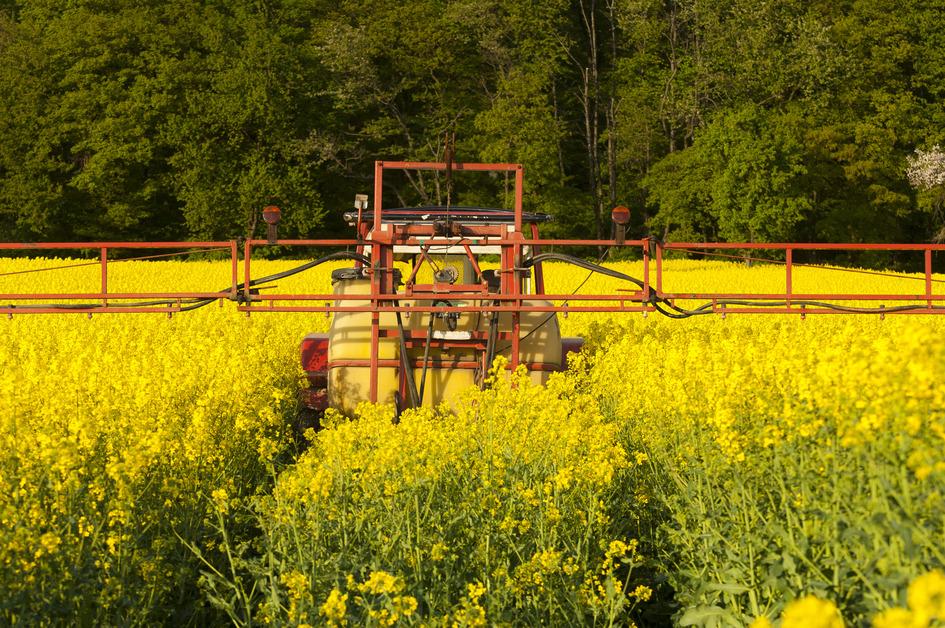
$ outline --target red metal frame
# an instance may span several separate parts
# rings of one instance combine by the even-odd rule
[[[0,304],[11,301],[101,301],[101,306],[91,310],[87,308],[47,307],[25,304],[18,306],[8,304],[0,306],[0,314],[55,313],[172,313],[180,311],[184,299],[236,299],[238,281],[238,250],[236,241],[208,242],[185,241],[181,242],[91,242],[29,243],[0,243],[0,255],[4,251],[30,251],[99,249],[99,262],[80,263],[56,268],[61,269],[98,264],[101,278],[99,292],[67,293],[0,293]],[[109,251],[120,250],[183,249],[183,253],[190,252],[228,251],[231,259],[231,287],[228,293],[214,292],[108,292],[108,277]],[[135,307],[109,305],[109,302],[138,301],[142,299],[176,301],[176,304]],[[143,260],[165,257],[169,255],[149,255],[132,259]],[[112,265],[123,260],[111,260]]]
[[[181,303],[132,308],[116,306],[113,303],[144,299],[178,301],[189,299],[223,299],[244,301],[237,307],[242,312],[285,312],[392,312],[573,311],[599,312],[652,311],[647,291],[660,298],[670,300],[703,300],[748,299],[758,301],[778,301],[817,300],[829,302],[858,301],[888,301],[925,302],[926,308],[945,300],[945,294],[934,294],[932,284],[944,282],[933,277],[932,253],[945,251],[945,244],[927,244],[719,243],[662,243],[652,240],[628,240],[623,246],[640,248],[644,259],[644,289],[612,294],[545,294],[543,285],[537,281],[534,295],[523,294],[516,282],[510,293],[484,294],[480,286],[436,284],[437,291],[424,291],[415,283],[409,296],[416,301],[442,300],[445,294],[455,299],[501,301],[503,305],[428,306],[424,305],[396,306],[379,304],[404,298],[408,293],[396,293],[382,286],[370,295],[371,305],[346,306],[344,300],[365,300],[365,295],[337,295],[329,293],[278,293],[254,294],[245,286],[240,300],[237,295],[238,275],[237,242],[162,242],[48,243],[38,244],[0,243],[0,250],[59,250],[91,248],[93,243],[100,253],[101,281],[100,291],[65,293],[0,293],[0,303],[22,301],[101,301],[103,305],[92,312],[179,312]],[[894,293],[798,293],[793,291],[794,250],[888,251],[923,252],[924,268],[922,275],[910,278],[924,282],[922,292]],[[228,292],[109,292],[107,265],[123,261],[109,258],[109,251],[138,249],[230,250],[232,284]],[[663,290],[665,251],[714,250],[776,250],[785,252],[785,291],[770,293],[746,292],[673,292]],[[608,240],[557,240],[494,238],[477,239],[476,245],[494,245],[510,249],[526,246],[619,246]],[[278,246],[335,247],[377,243],[373,240],[307,240],[276,240]],[[90,312],[88,308],[77,309],[37,307],[25,303],[19,306],[0,305],[0,313],[9,314]],[[251,240],[244,243],[244,279],[252,277],[252,247],[269,245],[267,240]],[[593,302],[586,306],[559,304],[548,306],[524,305],[520,302],[532,295],[551,301]],[[766,308],[758,312],[801,313],[797,306],[786,305],[782,308]],[[311,301],[334,302],[321,305],[281,305],[280,302],[307,302]],[[458,245],[455,241],[424,240],[433,246]],[[394,243],[420,246],[421,240],[407,238]],[[757,311],[728,307],[726,313]],[[920,309],[911,313],[943,313],[939,310]],[[651,271],[656,275],[655,287],[650,281]],[[511,260],[502,260],[507,273]],[[804,314],[818,313],[807,307]],[[655,256],[649,253],[649,247],[655,248]],[[378,278],[390,273],[374,273]]]
[[[855,301],[923,304],[913,310],[884,312],[890,314],[943,314],[945,294],[935,294],[932,261],[933,252],[945,251],[943,244],[717,243],[665,243],[652,239],[631,240],[569,239],[540,239],[537,225],[523,219],[523,170],[520,164],[423,163],[378,161],[375,165],[374,211],[369,223],[358,210],[356,239],[286,239],[273,242],[282,247],[344,247],[362,252],[370,247],[371,294],[363,295],[273,293],[255,294],[251,288],[253,248],[274,244],[267,239],[246,240],[243,247],[243,288],[240,292],[238,242],[148,242],[0,243],[0,252],[98,249],[101,272],[99,291],[83,293],[0,293],[0,313],[10,315],[29,313],[178,312],[192,299],[227,299],[235,301],[240,312],[372,312],[372,347],[368,364],[372,370],[370,399],[377,400],[377,370],[390,362],[378,357],[378,340],[394,332],[381,328],[380,315],[385,312],[512,312],[512,329],[500,336],[511,343],[511,367],[519,365],[520,314],[526,312],[653,312],[655,300],[674,304],[695,301],[711,303],[711,313],[835,314],[838,310],[797,302],[814,301],[836,304]],[[508,224],[462,223],[460,236],[441,235],[432,223],[402,224],[384,220],[383,179],[386,170],[421,170],[442,171],[446,170],[515,173],[514,221]],[[795,275],[797,251],[901,251],[923,253],[924,262],[922,293],[869,294],[861,293],[795,293]],[[614,294],[546,294],[541,263],[535,265],[534,294],[524,293],[522,259],[526,246],[533,255],[549,247],[629,247],[641,250],[643,261],[642,288]],[[111,252],[137,250],[229,251],[231,262],[230,288],[224,292],[109,292],[108,264],[120,263]],[[672,292],[664,290],[664,258],[668,251],[706,254],[712,251],[736,251],[744,258],[743,252],[765,251],[782,253],[785,270],[785,291],[777,293]],[[432,264],[429,252],[432,247],[452,247],[471,260],[478,282],[469,284],[417,284],[417,270],[423,263]],[[474,246],[491,246],[500,249],[500,292],[489,293],[473,251]],[[403,292],[397,292],[393,279],[395,245],[418,247],[420,254]],[[94,301],[96,306],[55,307],[27,302],[34,301]],[[484,338],[475,334],[467,341],[443,341],[443,345],[484,347]],[[421,334],[407,332],[407,342],[412,346],[425,341]],[[483,368],[482,363],[469,361],[455,368]],[[163,304],[135,305],[140,300],[163,300]],[[445,299],[464,303],[449,306],[432,303]],[[525,303],[537,296],[553,304]],[[412,305],[398,304],[399,299],[410,298]],[[733,300],[751,301],[743,305],[726,303]],[[369,303],[348,306],[352,299]],[[151,255],[136,259],[151,259],[165,255]]]

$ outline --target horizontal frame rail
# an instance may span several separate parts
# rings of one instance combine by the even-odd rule
[[[943,314],[945,293],[933,293],[933,283],[944,283],[933,274],[933,253],[945,252],[945,244],[823,243],[722,243],[688,242],[664,243],[654,239],[627,240],[619,245],[615,240],[522,238],[522,234],[444,237],[404,236],[396,239],[384,232],[376,239],[305,239],[225,241],[0,243],[0,256],[4,252],[98,250],[98,260],[77,260],[76,264],[22,272],[50,272],[77,266],[100,265],[100,286],[87,292],[2,292],[4,274],[0,272],[0,313],[9,315],[31,313],[175,313],[196,301],[233,300],[241,312],[436,312],[440,313],[499,312],[654,312],[660,303],[684,308],[692,302],[713,314],[756,313],[802,314],[850,313],[855,307],[839,311],[819,304],[869,303],[864,309],[879,314]],[[515,260],[525,246],[544,251],[558,247],[630,247],[642,253],[642,288],[629,288],[618,294],[562,294],[489,293],[480,285],[411,284],[409,294],[383,291],[384,281],[371,281],[371,293],[360,295],[277,292],[277,286],[260,286],[274,291],[264,293],[249,285],[253,274],[252,248],[270,246],[340,249],[379,249],[394,246],[455,247],[457,254],[477,246],[497,246]],[[924,283],[924,291],[911,282],[903,292],[859,293],[795,292],[796,268],[815,268],[882,275],[886,273],[795,262],[795,253],[803,251],[875,251],[921,253],[924,257],[924,272],[894,276]],[[726,292],[665,290],[669,273],[664,262],[666,252],[705,254],[712,251],[759,251],[779,252],[783,258],[769,261],[784,266],[784,292]],[[120,292],[109,290],[108,267],[126,261],[163,257],[156,255],[116,259],[115,252],[180,249],[180,255],[214,252],[230,252],[229,288],[222,291],[185,291]],[[367,276],[388,277],[392,269],[376,263],[363,268]],[[383,162],[383,168],[414,167],[412,162]],[[487,164],[467,169],[485,171],[513,165]],[[148,300],[165,301],[157,304],[136,304]],[[450,299],[451,306],[432,303]],[[537,298],[551,303],[535,304]],[[887,301],[891,311],[882,311]],[[57,303],[31,303],[26,301],[44,301]],[[429,169],[437,169],[444,164],[435,164]],[[238,268],[243,263],[242,279]],[[518,267],[510,273],[526,270]]]

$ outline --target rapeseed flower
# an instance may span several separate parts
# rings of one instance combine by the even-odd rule
[[[329,410],[321,433],[308,432],[311,451],[278,477],[271,500],[259,500],[273,537],[282,532],[320,541],[355,524],[379,532],[360,543],[385,554],[385,572],[362,563],[344,566],[367,581],[327,590],[346,575],[310,581],[304,575],[326,573],[290,559],[277,583],[287,588],[291,609],[265,607],[261,620],[318,623],[304,613],[320,598],[325,622],[364,621],[370,612],[382,624],[413,616],[433,603],[411,594],[424,573],[441,578],[440,615],[473,623],[504,622],[502,603],[534,611],[580,595],[598,613],[610,594],[642,602],[648,585],[618,581],[614,569],[638,561],[632,541],[616,538],[623,513],[614,511],[614,490],[640,514],[661,498],[657,487],[627,480],[665,465],[686,474],[707,460],[732,478],[795,447],[809,457],[809,478],[831,477],[839,448],[870,459],[870,448],[902,454],[911,477],[933,487],[945,473],[945,394],[940,323],[918,317],[752,318],[702,318],[681,322],[576,314],[559,321],[565,334],[581,335],[600,350],[576,357],[572,374],[552,377],[545,389],[530,386],[524,373],[493,369],[491,391],[472,390],[454,412],[430,408],[404,412],[395,426],[393,408],[365,405],[355,421]],[[288,421],[299,380],[297,346],[302,334],[327,329],[327,319],[301,314],[235,316],[230,303],[167,319],[153,316],[12,317],[0,337],[0,513],[17,524],[0,530],[0,559],[12,576],[0,585],[3,598],[68,605],[72,599],[94,600],[102,623],[155,621],[147,606],[176,599],[180,574],[200,567],[175,533],[203,521],[188,541],[211,557],[223,551],[215,527],[236,515],[233,496],[252,495],[269,468],[294,445]],[[119,263],[109,278],[115,288],[196,290],[229,282],[226,263]],[[733,291],[739,282],[780,288],[784,269],[672,261],[681,284]],[[909,608],[884,611],[875,621],[918,625],[942,618],[941,571],[918,577],[908,589]],[[30,282],[8,276],[0,288],[81,292],[101,279],[93,267]],[[784,622],[823,620],[839,626],[828,602],[803,599],[786,609]],[[279,282],[309,292],[328,291],[328,273],[315,273]],[[549,264],[545,271],[549,291],[564,293],[576,284],[565,268]],[[802,516],[819,505],[816,493],[798,491],[782,503]],[[797,270],[795,289],[817,291],[831,275]],[[0,271],[54,265],[50,260],[1,260]],[[609,279],[593,277],[586,290],[610,290]],[[447,521],[478,521],[475,533]],[[579,552],[562,541],[587,537]],[[341,543],[323,551],[329,566]],[[41,604],[22,620],[43,618]],[[616,265],[638,275],[639,262]],[[129,600],[140,615],[124,616]],[[506,558],[522,551],[521,563]]]
[[[945,574],[940,570],[935,570],[917,577],[910,584],[907,591],[907,600],[909,609],[915,617],[926,622],[938,619],[945,619]]]
[[[873,618],[872,625],[873,628],[924,628],[928,625],[928,621],[922,619],[908,609],[902,608],[892,608],[880,613]]]
[[[334,625],[346,625],[347,606],[348,594],[346,593],[342,594],[337,588],[334,588],[320,608],[321,615],[325,617],[328,622]]]
[[[812,595],[808,595],[789,603],[782,614],[781,623],[781,628],[843,628],[844,622],[835,604],[828,600],[824,600]]]

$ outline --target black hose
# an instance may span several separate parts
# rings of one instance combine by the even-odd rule
[[[484,387],[488,372],[492,365],[496,355],[496,349],[498,338],[498,333],[499,315],[497,311],[492,311],[489,321],[490,328],[487,342],[484,368],[487,370],[481,374],[480,388]],[[500,302],[494,301],[492,306],[498,306]]]
[[[682,308],[652,292],[649,302],[659,314],[675,319],[683,319],[695,316],[717,313],[715,306],[722,305],[730,305],[748,307],[787,307],[787,301],[769,302],[729,299],[705,303],[693,309]],[[553,260],[566,262],[608,276],[631,282],[641,288],[645,287],[644,283],[638,279],[615,270],[570,255],[554,253],[543,253],[527,259],[523,262],[523,267],[529,267],[542,261]],[[827,302],[807,300],[792,300],[790,305],[801,305],[829,309],[840,312],[871,314],[878,314],[926,310],[944,310],[945,306],[909,305],[886,307],[864,307],[846,306]],[[526,338],[550,320],[554,315],[552,314],[541,323],[530,331]]]
[[[419,407],[421,404],[419,400],[416,384],[413,375],[413,370],[409,360],[406,347],[406,336],[403,324],[401,312],[397,310],[396,315],[400,338],[400,357],[405,378],[407,382],[407,387],[411,397],[412,407]],[[399,301],[394,301],[395,306],[399,308]]]
[[[674,309],[678,309],[667,301],[663,300],[664,301],[654,301],[652,304],[655,310],[666,317],[676,319],[685,319],[695,315],[697,314],[693,312],[674,313],[663,309],[660,304],[661,303],[668,305]]]
[[[419,394],[421,401],[424,397],[425,385],[428,365],[430,345],[432,341],[432,334],[435,317],[432,311],[430,315],[424,351],[422,370],[420,384]]]
[[[371,260],[362,254],[343,251],[330,254],[288,270],[251,280],[248,285],[252,287],[294,275],[329,261],[349,259],[369,265]],[[7,307],[25,310],[43,308],[91,310],[92,311],[106,307],[99,303],[79,303],[75,304],[53,303],[51,304],[32,304],[20,306],[11,304]],[[178,300],[161,300],[155,301],[114,303],[108,306],[113,308],[150,307],[160,305],[174,305]],[[186,303],[188,306],[180,307],[179,311],[184,312],[198,309],[218,300],[218,298],[181,299],[180,303]],[[229,294],[233,288],[229,287],[219,291],[220,296]],[[236,285],[238,292],[246,287],[245,281]]]
[[[250,281],[250,286],[273,281],[297,274],[326,262],[331,261],[348,259],[361,262],[363,264],[370,265],[371,260],[364,255],[347,251],[339,251],[322,257],[294,268]],[[229,292],[228,288],[220,292]],[[244,287],[240,283],[238,287]]]
[[[530,257],[523,261],[523,266],[527,268],[543,261],[553,260],[566,262],[584,268],[588,270],[633,283],[639,287],[644,289],[644,283],[640,280],[628,275],[612,269],[607,268],[599,264],[587,261],[577,257],[569,255],[557,253],[543,253]]]
[[[576,294],[587,282],[595,272],[601,272],[606,275],[629,281],[641,288],[645,285],[635,278],[599,265],[609,254],[611,247],[607,247],[599,257],[596,263],[588,262],[580,258],[564,254],[547,253],[535,255],[523,261],[523,266],[527,268],[545,260],[552,259],[574,264],[587,269],[590,271],[581,283],[572,290],[572,295]],[[557,314],[552,311],[542,322],[535,326],[524,336],[520,338],[519,342],[527,339],[546,325]],[[498,351],[504,351],[512,347],[509,345]]]

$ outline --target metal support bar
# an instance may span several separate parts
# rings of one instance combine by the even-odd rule
[[[788,308],[791,305],[792,279],[793,249],[789,248],[786,251],[786,294],[787,296],[786,301]]]
[[[925,271],[925,291],[927,299],[927,304],[930,309],[932,306],[932,250],[927,248],[924,253]]]
[[[103,307],[107,307],[108,303],[107,296],[103,296],[107,294],[107,271],[108,251],[108,247],[102,247],[100,251],[101,267],[101,291],[103,295],[102,302]]]

